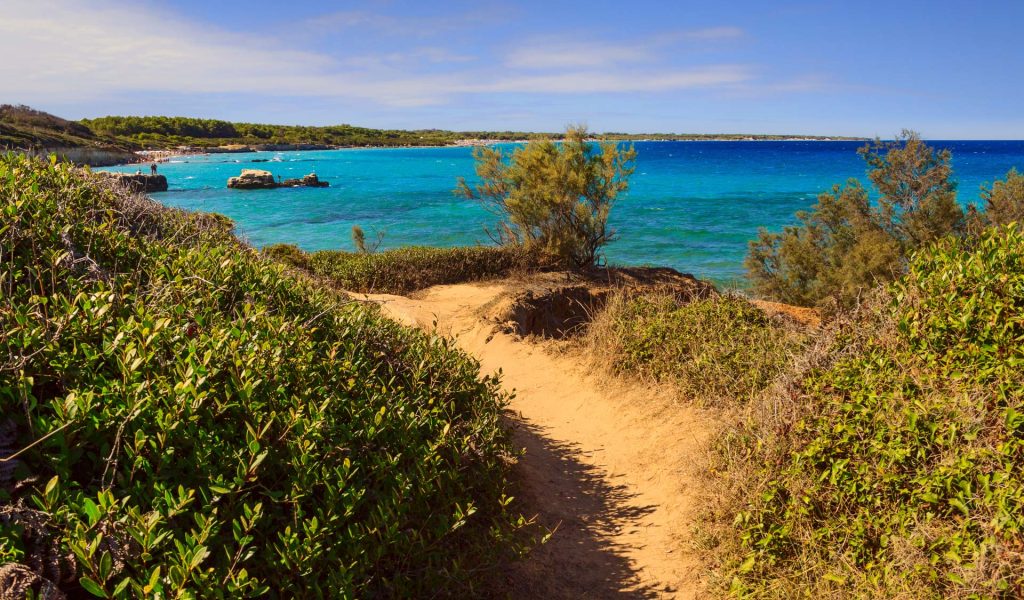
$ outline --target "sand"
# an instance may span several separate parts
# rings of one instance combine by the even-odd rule
[[[588,371],[586,358],[564,344],[526,340],[501,332],[479,316],[505,290],[500,282],[439,286],[417,293],[414,298],[385,295],[364,296],[398,321],[455,337],[461,347],[481,361],[484,374],[501,370],[504,387],[515,394],[510,406],[515,443],[526,451],[515,468],[521,509],[555,532],[550,541],[519,562],[505,568],[499,578],[505,588],[492,590],[500,598],[692,598],[700,595],[700,561],[691,544],[699,499],[701,456],[716,423],[696,408],[674,403],[670,396],[651,388],[610,379],[607,375]]]

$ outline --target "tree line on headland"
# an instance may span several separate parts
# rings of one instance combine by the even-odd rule
[[[333,146],[427,146],[450,145],[463,140],[508,141],[541,139],[554,140],[563,138],[561,132],[485,131],[452,131],[436,129],[409,130],[364,128],[346,124],[325,126],[278,125],[228,122],[223,120],[154,116],[108,116],[94,119],[85,119],[80,122],[94,132],[148,148],[163,148],[181,145],[203,147],[236,144],[319,144]],[[604,133],[591,135],[596,139],[633,140],[649,139],[664,140],[759,140],[790,139],[796,136],[776,135],[717,134],[672,134],[668,133],[646,134]],[[808,139],[851,139],[834,137],[808,137]]]

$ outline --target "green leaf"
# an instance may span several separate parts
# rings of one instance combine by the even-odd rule
[[[91,526],[95,524],[100,520],[101,512],[97,505],[90,499],[86,497],[82,504],[82,508],[88,518],[89,525]]]
[[[89,593],[95,596],[107,599],[108,595],[98,583],[86,576],[82,576],[79,580],[80,585]]]

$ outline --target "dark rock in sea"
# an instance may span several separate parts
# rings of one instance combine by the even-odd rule
[[[239,177],[232,177],[227,180],[227,188],[244,189],[272,189],[278,187],[273,175],[268,171],[252,169],[243,169]]]
[[[252,162],[254,163],[263,162],[269,162],[269,159],[262,159],[256,158],[258,159],[252,159],[251,163]]]
[[[329,182],[319,180],[317,175],[314,173],[305,176],[300,179],[287,179],[280,183],[280,187],[329,187]]]
[[[96,174],[105,176],[114,180],[119,184],[124,186],[134,191],[143,192],[162,192],[168,190],[168,183],[165,176],[158,174],[154,175],[137,173],[133,174],[129,173],[114,173],[101,171]]]

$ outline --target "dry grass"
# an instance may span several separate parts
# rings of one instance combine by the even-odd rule
[[[678,398],[705,406],[730,406],[737,403],[745,404],[783,372],[806,343],[808,331],[805,326],[783,315],[771,316],[740,296],[715,294],[704,297],[680,296],[667,289],[638,295],[624,290],[611,296],[604,310],[595,315],[586,335],[586,342],[598,367],[615,374],[671,386]]]

